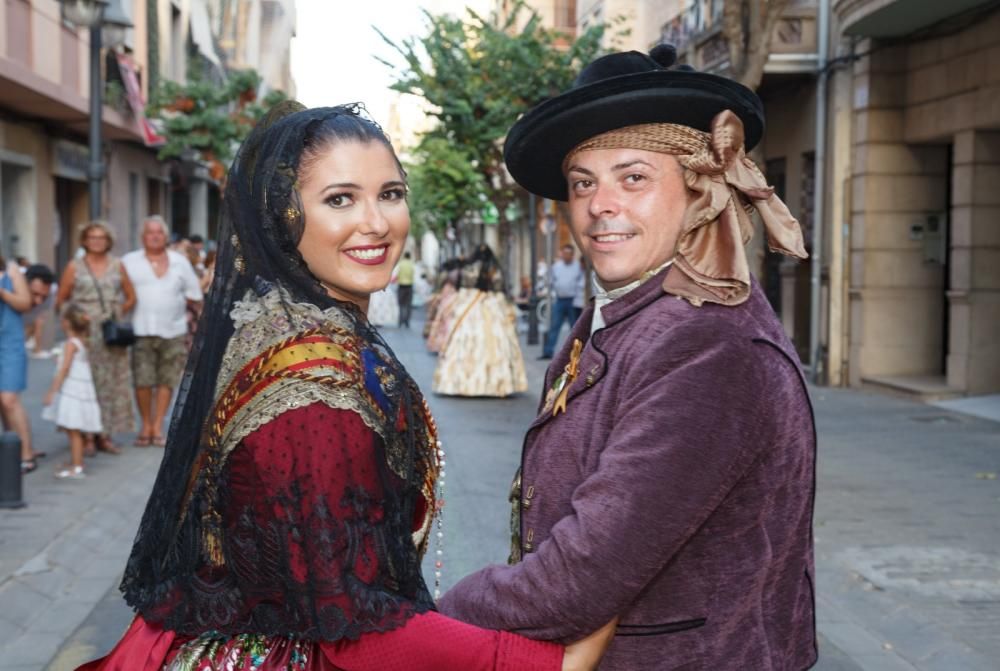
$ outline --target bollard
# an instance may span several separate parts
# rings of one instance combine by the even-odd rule
[[[26,507],[22,497],[21,450],[21,441],[15,432],[6,431],[0,437],[0,508],[12,509]]]

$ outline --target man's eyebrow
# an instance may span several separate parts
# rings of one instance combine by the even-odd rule
[[[618,164],[612,166],[612,171],[616,171],[629,168],[635,165],[640,164],[644,165],[650,168],[654,168],[654,166],[644,160],[640,159],[636,159]]]
[[[613,171],[617,171],[629,168],[636,165],[643,165],[655,170],[655,168],[652,164],[642,159],[636,159],[616,164],[610,169]],[[587,169],[573,163],[567,170],[567,174],[570,172],[578,172],[588,176],[592,176],[595,174]]]

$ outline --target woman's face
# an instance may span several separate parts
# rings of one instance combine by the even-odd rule
[[[300,192],[306,224],[298,248],[311,272],[321,281],[333,298],[354,302],[366,311],[370,294],[387,287],[392,271],[402,252],[410,224],[405,183],[391,150],[380,142],[338,141],[324,148],[300,175]]]
[[[111,243],[108,235],[101,227],[91,227],[83,236],[82,244],[85,250],[92,254],[101,254],[109,250]]]

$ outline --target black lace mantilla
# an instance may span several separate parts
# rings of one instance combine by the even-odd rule
[[[397,627],[414,614],[434,607],[421,574],[419,551],[411,536],[415,507],[433,476],[434,448],[427,439],[423,398],[392,351],[354,305],[333,300],[309,271],[296,247],[303,221],[295,188],[299,157],[318,125],[338,114],[352,123],[372,124],[358,106],[306,110],[294,103],[280,106],[250,134],[235,159],[226,186],[216,269],[171,420],[165,454],[120,585],[127,602],[148,621],[194,637],[212,629],[227,634],[254,633],[333,641]],[[229,475],[254,471],[216,461],[233,452],[221,451],[212,428],[220,410],[215,404],[233,370],[225,370],[224,360],[234,345],[251,360],[257,352],[249,342],[232,342],[241,332],[230,315],[247,296],[273,299],[275,286],[281,288],[278,302],[268,304],[258,317],[293,336],[304,304],[330,318],[330,332],[349,333],[366,368],[377,365],[379,376],[399,382],[380,389],[379,412],[367,416],[374,429],[375,473],[368,481],[360,475],[333,501],[333,494],[310,499],[318,489],[301,478],[253,483]],[[360,395],[361,389],[329,386],[326,407],[345,408],[335,399]],[[251,485],[266,493],[241,497]],[[368,560],[380,566],[375,572],[365,569]],[[316,380],[301,382],[323,388]],[[385,453],[392,449],[392,468]]]

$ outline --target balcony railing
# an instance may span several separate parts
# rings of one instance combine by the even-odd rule
[[[722,31],[722,0],[691,0],[682,12],[662,25],[659,41],[673,44],[677,47],[682,59],[700,70],[715,71],[724,70],[728,63],[728,47]],[[773,72],[808,70],[815,59],[818,41],[817,35],[818,0],[793,0],[782,14],[773,36],[771,47],[771,58],[765,71]]]

